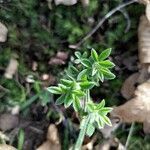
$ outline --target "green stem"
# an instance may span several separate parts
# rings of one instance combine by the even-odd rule
[[[85,136],[88,124],[90,120],[90,116],[88,116],[84,125],[85,126],[81,128],[77,141],[75,145],[74,150],[80,150]]]
[[[131,125],[131,126],[128,137],[127,138],[126,144],[125,145],[126,150],[127,149],[132,135],[134,128],[135,123],[133,122]]]

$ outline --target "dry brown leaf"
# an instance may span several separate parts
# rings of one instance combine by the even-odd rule
[[[7,29],[5,25],[0,22],[0,42],[5,42],[7,38],[8,29]]]
[[[14,128],[18,126],[19,122],[19,120],[18,116],[10,114],[2,114],[0,117],[0,128],[2,131],[6,131]]]
[[[17,149],[9,145],[3,144],[0,145],[0,150],[17,150]]]
[[[129,99],[133,97],[134,93],[136,87],[135,86],[136,83],[138,83],[139,73],[135,73],[133,74],[127,78],[123,84],[123,85],[121,89],[121,94],[122,94],[124,98]]]
[[[15,58],[11,58],[9,63],[6,69],[5,74],[4,73],[5,78],[12,79],[14,74],[15,74],[18,68],[18,62]]]
[[[150,4],[150,0],[139,0],[139,2],[145,4],[146,6],[149,2]]]
[[[98,135],[97,133],[96,135],[94,135],[90,141],[91,142],[89,142],[86,144],[82,146],[81,150],[93,150],[94,146],[95,141],[96,142]]]
[[[118,150],[126,150],[124,145],[121,143],[120,143],[119,139],[115,138],[110,138],[108,141],[108,139],[103,142],[102,144],[98,144],[95,148],[95,150],[110,150],[112,146],[114,149],[114,147]]]
[[[149,22],[150,22],[150,3],[146,5],[146,16]]]
[[[69,6],[73,5],[77,3],[77,0],[55,0],[55,4],[58,5],[62,4],[68,6]]]
[[[66,60],[68,59],[68,52],[58,51],[56,55],[56,57],[60,59],[65,61]]]
[[[135,92],[135,97],[129,101],[122,105],[114,108],[112,112],[111,111],[111,116],[112,118],[116,117],[120,119],[123,122],[130,123],[135,122],[139,122],[146,123],[147,131],[149,130],[150,133],[150,122],[148,122],[150,119],[150,80],[149,80],[144,83],[138,86]]]
[[[36,149],[38,150],[61,150],[60,139],[59,141],[58,131],[55,125],[54,124],[50,124],[48,129],[47,136],[47,141],[44,142],[41,146]]]
[[[139,73],[138,83],[140,84],[146,81],[150,78],[150,70],[149,72],[150,65],[148,64],[142,64],[140,68]]]
[[[139,56],[140,62],[141,64],[146,63],[150,63],[150,23],[147,18],[146,16],[142,16],[140,19],[140,22],[138,30],[138,34],[139,42],[138,41],[139,47]]]

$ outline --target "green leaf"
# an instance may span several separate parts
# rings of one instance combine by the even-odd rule
[[[68,88],[69,87],[62,84],[58,84],[59,88],[61,89],[62,93],[66,92]]]
[[[102,72],[100,70],[98,73],[98,76],[101,82],[104,82],[104,76]]]
[[[87,127],[86,133],[90,138],[92,136],[95,130],[95,127],[93,126],[94,125],[89,123]]]
[[[83,91],[79,90],[73,90],[72,93],[79,97],[81,97],[85,95],[85,93]]]
[[[106,114],[112,111],[114,109],[110,107],[103,107],[105,108],[101,108],[100,111],[101,112],[105,113]]]
[[[73,107],[76,112],[78,112],[81,108],[80,101],[76,96],[75,99],[73,101]]]
[[[91,112],[93,112],[95,108],[94,105],[94,103],[93,102],[89,102],[87,105],[88,110]]]
[[[104,107],[105,105],[105,100],[103,99],[97,106],[97,108],[98,110]]]
[[[71,97],[71,92],[68,92],[65,97],[64,104],[65,108],[68,108],[73,102],[72,95]]]
[[[76,57],[80,59],[82,55],[81,54],[79,51],[76,51],[75,54]]]
[[[105,68],[101,68],[101,71],[106,79],[114,79],[116,76],[107,69]]]
[[[94,61],[98,61],[98,56],[97,52],[93,49],[91,51],[91,56]]]
[[[47,88],[47,89],[50,93],[57,94],[62,94],[62,91],[60,87],[52,86],[50,87]]]
[[[71,86],[73,82],[69,80],[65,79],[62,79],[60,80],[63,85],[67,86]]]
[[[24,130],[20,129],[18,137],[18,150],[22,150],[23,148],[24,143],[25,139],[25,135]],[[8,147],[8,149],[9,149],[9,148]]]
[[[113,68],[115,65],[115,64],[108,60],[104,60],[106,61],[100,61],[99,64],[103,67],[109,68]]]
[[[41,96],[39,96],[41,100],[41,104],[42,106],[46,106],[48,102],[49,103],[53,98],[53,94],[50,93],[46,90],[45,90],[39,95]]]
[[[104,121],[98,116],[100,115],[97,115],[96,120],[99,130],[100,129],[104,127]]]
[[[97,72],[96,66],[95,68],[93,65],[92,70],[92,76],[94,76]]]
[[[106,116],[102,116],[100,117],[104,119],[103,120],[107,125],[112,126],[110,119]]]
[[[86,67],[92,67],[91,62],[87,59],[82,59],[81,63]]]
[[[81,88],[84,89],[89,89],[93,88],[93,87],[95,83],[93,82],[84,81],[80,83]]]
[[[81,80],[86,77],[84,76],[87,76],[87,69],[82,70],[79,74],[78,73],[77,80]]]
[[[62,95],[57,99],[55,103],[56,105],[60,105],[64,103],[65,99],[65,96],[67,95],[64,94]]]
[[[99,56],[99,61],[102,61],[109,57],[109,56],[111,53],[111,48],[104,50]]]

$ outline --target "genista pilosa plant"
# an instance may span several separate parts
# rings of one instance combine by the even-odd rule
[[[51,93],[60,95],[60,97],[56,100],[56,104],[61,105],[59,104],[64,104],[65,108],[72,106],[77,113],[78,113],[81,120],[80,127],[80,132],[76,143],[74,149],[76,150],[80,150],[83,140],[85,135],[92,136],[96,128],[100,128],[99,129],[103,128],[105,124],[110,125],[111,127],[111,123],[107,115],[107,114],[113,109],[109,107],[105,107],[105,100],[103,100],[99,103],[94,103],[91,98],[90,95],[90,90],[95,86],[99,86],[100,81],[103,82],[105,78],[106,79],[115,79],[115,75],[109,70],[115,66],[111,61],[107,59],[111,53],[111,49],[107,49],[104,51],[99,55],[97,53],[93,48],[90,55],[88,55],[85,51],[82,55],[79,51],[75,52],[75,55],[74,64],[70,64],[67,70],[66,71],[66,76],[65,78],[60,80],[60,83],[56,86],[49,87],[48,90]]]

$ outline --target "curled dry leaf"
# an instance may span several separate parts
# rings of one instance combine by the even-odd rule
[[[5,25],[0,22],[0,42],[5,42],[7,38],[8,29],[7,29]]]
[[[0,150],[18,150],[14,147],[9,145],[4,144],[0,144]]]
[[[77,0],[55,0],[55,4],[58,5],[62,4],[68,6],[69,6],[73,5],[77,3]]]
[[[139,56],[140,62],[141,64],[146,63],[150,63],[150,23],[147,18],[146,16],[142,16],[140,19],[140,22],[138,30],[139,46]]]
[[[139,73],[135,73],[133,74],[127,78],[123,84],[122,88],[121,89],[121,94],[122,94],[124,98],[129,99],[133,97],[136,86],[135,88],[136,83],[138,83]]]
[[[19,119],[18,116],[10,114],[2,114],[0,117],[0,128],[2,131],[6,131],[17,127],[19,123]]]
[[[150,80],[149,80],[144,83],[138,86],[135,92],[135,97],[129,101],[122,105],[114,108],[112,112],[111,113],[111,117],[118,118],[123,122],[129,123],[136,122],[143,122],[147,129],[145,130],[148,132],[150,132],[150,99]]]
[[[60,139],[59,141],[58,131],[55,125],[54,124],[50,124],[48,129],[47,136],[47,141],[44,142],[41,146],[36,149],[38,150],[61,150]]]
[[[15,58],[11,58],[9,63],[6,69],[5,74],[4,73],[5,78],[12,79],[14,74],[15,74],[18,68],[18,62]]]

